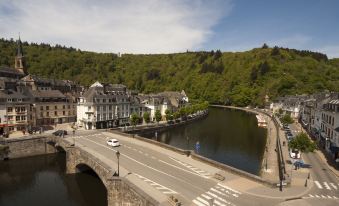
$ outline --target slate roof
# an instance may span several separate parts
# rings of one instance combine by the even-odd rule
[[[6,98],[4,99],[11,98],[22,99],[27,98],[27,96],[23,94],[16,91],[10,90],[1,90],[0,93],[0,98]]]
[[[30,95],[31,93],[32,97],[37,98],[64,98],[67,97],[58,90],[38,91],[40,90],[30,90]]]

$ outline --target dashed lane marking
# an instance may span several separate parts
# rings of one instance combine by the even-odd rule
[[[327,190],[331,190],[330,186],[326,183],[328,182],[323,182],[324,185]]]
[[[169,188],[164,186],[149,179],[138,174],[134,173],[134,175],[135,175],[147,183],[148,183],[155,188],[164,194],[177,194],[177,192]]]
[[[175,158],[171,157],[169,157],[169,158],[178,163],[193,171],[195,173],[196,173],[205,178],[210,178],[212,175],[209,173],[193,166],[188,164],[189,163],[185,163]]]

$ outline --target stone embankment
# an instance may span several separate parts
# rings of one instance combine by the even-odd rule
[[[142,125],[135,127],[136,128],[131,127],[127,130],[122,129],[124,130],[121,131],[126,133],[133,134],[143,134],[153,132],[159,132],[176,127],[188,124],[194,121],[196,121],[204,118],[207,117],[208,113],[207,109],[206,111],[200,112],[190,118],[188,118],[185,120],[181,120],[178,122],[173,121],[172,125],[166,122],[157,124]]]

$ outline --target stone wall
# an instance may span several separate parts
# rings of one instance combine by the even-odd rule
[[[49,144],[50,142],[50,138],[52,137],[44,136],[32,136],[30,137],[12,138],[4,140],[3,144],[9,147],[9,152],[8,157],[9,159],[16,158],[32,156],[45,154],[54,153],[57,151],[53,145]]]

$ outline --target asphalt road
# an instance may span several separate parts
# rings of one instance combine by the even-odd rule
[[[108,137],[99,131],[77,131],[76,136],[76,144],[80,144],[85,146],[94,150],[115,162],[117,161],[115,152],[119,149],[120,155],[120,165],[145,182],[150,186],[158,190],[167,196],[172,195],[176,196],[186,205],[194,205],[203,206],[210,205],[210,201],[214,201],[214,205],[218,206],[231,205],[275,205],[281,202],[281,200],[275,199],[261,198],[242,193],[230,187],[220,184],[217,180],[213,178],[211,174],[199,168],[194,167],[188,162],[184,162],[174,158],[165,153],[138,145],[127,137],[117,137],[122,146],[113,148],[107,145],[106,142]],[[73,136],[70,134],[68,138]]]
[[[318,154],[314,153],[303,153],[302,158],[306,164],[310,167],[310,174],[314,182],[314,186],[310,192],[303,198],[308,199],[321,199],[323,204],[325,205],[325,203],[331,205],[330,203],[334,203],[333,205],[339,205],[337,201],[336,204],[334,200],[339,201],[339,180],[337,177],[320,158]],[[300,125],[299,128],[296,124],[292,124],[290,127],[293,134],[295,135],[300,132]]]

